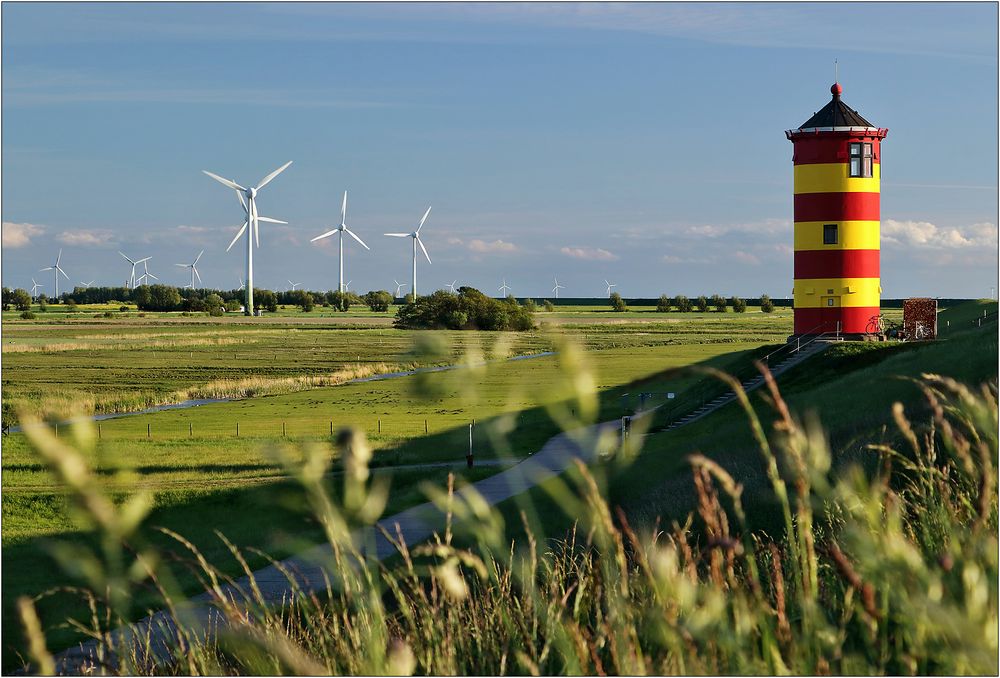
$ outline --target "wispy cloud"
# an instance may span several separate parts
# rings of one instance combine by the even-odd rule
[[[468,244],[468,249],[473,252],[480,253],[513,253],[518,251],[517,245],[499,239],[489,242],[479,239],[473,239]]]
[[[603,248],[575,247],[565,246],[560,248],[560,253],[566,256],[577,259],[592,261],[614,261],[619,259],[619,256]]]
[[[115,235],[113,231],[102,229],[97,229],[93,230],[84,230],[64,231],[55,237],[61,243],[72,246],[91,247],[103,247],[108,245],[115,240]]]
[[[890,244],[923,249],[944,249],[991,248],[996,251],[998,236],[997,225],[989,222],[978,223],[962,227],[942,227],[926,221],[900,221],[889,219],[884,221],[881,227],[882,240]]]
[[[28,223],[3,222],[0,226],[0,243],[5,248],[9,248],[14,249],[24,247],[31,244],[32,237],[38,236],[44,233],[46,229],[42,226]]]

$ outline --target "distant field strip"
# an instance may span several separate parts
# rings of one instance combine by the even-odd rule
[[[154,348],[181,348],[230,345],[253,343],[260,340],[250,337],[200,337],[200,338],[166,340],[137,340],[133,342],[104,343],[92,342],[63,342],[44,344],[22,344],[8,343],[2,345],[2,353],[50,353],[72,351],[108,350],[123,351],[140,350]]]
[[[245,398],[290,393],[317,387],[334,386],[353,380],[380,374],[397,372],[415,367],[384,363],[357,364],[327,374],[271,378],[256,376],[237,379],[218,379],[206,384],[175,392],[174,396],[177,401],[196,399]]]

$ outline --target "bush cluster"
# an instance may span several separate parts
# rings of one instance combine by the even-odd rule
[[[492,298],[473,288],[462,286],[456,294],[440,290],[430,295],[418,297],[415,301],[400,308],[394,322],[395,327],[410,329],[449,329],[458,330],[467,329],[493,331],[526,331],[534,328],[533,314],[511,297],[502,301]]]

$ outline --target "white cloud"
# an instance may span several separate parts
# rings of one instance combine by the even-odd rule
[[[469,242],[468,247],[471,251],[479,253],[512,253],[518,250],[517,246],[512,243],[504,241],[499,239],[492,242],[487,242],[480,239],[474,239]]]
[[[733,253],[733,259],[741,263],[753,265],[760,265],[761,263],[760,259],[754,254],[742,250],[738,250]]]
[[[881,228],[882,239],[889,243],[923,249],[937,249],[996,248],[998,237],[997,224],[986,222],[963,227],[940,227],[930,222],[922,221],[900,221],[889,219],[883,222]]]
[[[620,258],[611,252],[602,248],[572,247],[565,246],[560,248],[560,252],[564,255],[574,258],[585,260],[598,261],[613,261]]]
[[[57,240],[66,245],[86,247],[98,247],[108,245],[114,238],[114,233],[108,230],[99,229],[97,230],[88,230],[64,231],[57,236]]]
[[[0,244],[6,248],[18,248],[26,246],[31,243],[31,238],[42,234],[46,229],[42,226],[26,223],[3,222],[0,226]]]

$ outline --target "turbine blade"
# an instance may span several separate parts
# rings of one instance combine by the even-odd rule
[[[158,280],[159,280],[159,278],[151,273],[148,273],[147,271],[146,275],[151,278]]]
[[[243,234],[246,231],[248,223],[249,222],[245,221],[242,227],[233,239],[229,246],[226,248],[227,253],[237,241]]]
[[[342,207],[342,224],[346,223],[346,215],[347,195],[347,191],[345,190],[343,198]]]
[[[257,249],[260,247],[259,236],[259,219],[254,219],[254,236]]]
[[[258,216],[256,221],[261,222],[279,224],[286,224],[289,222],[267,217]]]
[[[63,275],[67,280],[69,280],[69,276],[60,268],[57,265],[56,269],[59,273]]]
[[[61,255],[62,251],[61,248],[58,252],[56,264],[57,268],[61,260]]]
[[[136,261],[135,264],[142,263],[146,262],[151,259],[151,256]]]
[[[196,268],[195,269],[192,265],[193,271],[199,283],[203,282],[202,281],[200,277],[200,275]]]
[[[120,251],[118,253],[130,263],[134,264],[135,262],[132,260],[130,258]]]
[[[428,263],[432,263],[428,253],[425,247],[422,242],[419,238],[414,239],[416,240],[424,254],[427,259]]]
[[[272,172],[259,182],[255,189],[259,190],[261,189],[266,185],[274,178],[292,164],[292,161],[290,161],[285,164]]]
[[[416,231],[418,233],[424,224],[432,208],[429,206],[419,223],[418,227]]]
[[[314,242],[321,239],[328,237],[338,232],[339,229],[333,229],[322,234],[311,239],[310,242]]]
[[[396,237],[409,237],[412,235],[408,233],[384,233],[385,236]]]
[[[203,173],[214,179],[219,182],[228,187],[238,191],[245,191],[246,189],[238,184],[228,179],[226,179],[211,172],[204,170],[203,169]]]
[[[248,213],[248,209],[245,201],[243,197],[243,193],[240,191],[235,191],[241,205],[245,213]]]
[[[352,237],[356,240],[364,247],[369,250],[371,249],[364,243],[365,242],[353,232],[345,227],[345,231]]]
[[[191,265],[178,263],[174,266],[187,268],[191,266]]]
[[[42,272],[50,270],[54,270],[54,267],[46,267],[48,268],[39,269],[39,272]]]
[[[202,250],[196,258],[197,259],[193,262],[192,266],[196,265],[202,256],[204,252],[204,250]]]

